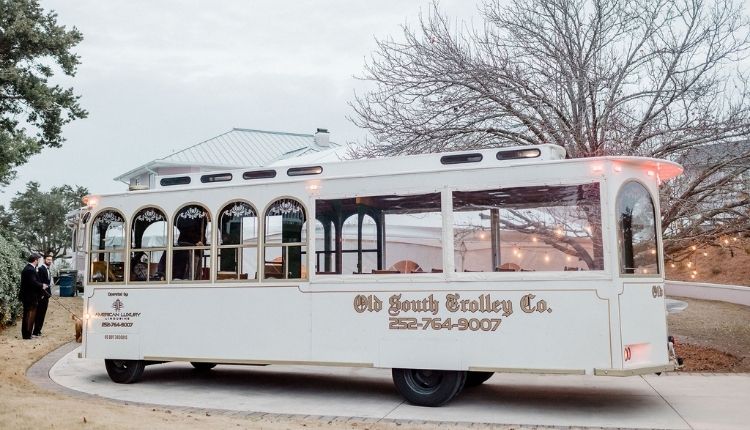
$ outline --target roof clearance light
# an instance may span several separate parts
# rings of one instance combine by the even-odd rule
[[[604,169],[602,165],[596,165],[592,166],[592,171],[598,173],[604,172],[603,171]]]
[[[97,206],[98,202],[98,200],[95,196],[87,195],[82,198],[82,200],[83,204],[89,208],[93,208]]]
[[[310,166],[312,167],[307,167],[291,168],[287,170],[287,175],[290,176],[316,175],[322,173],[323,169],[321,166]]]
[[[622,166],[618,165],[615,165],[614,170],[614,171],[618,172],[622,172],[623,170]]]
[[[536,148],[531,149],[523,149],[515,150],[499,151],[496,155],[497,160],[508,160],[530,158],[536,158],[541,155],[541,151]]]
[[[647,170],[647,175],[653,177],[655,174],[655,172],[651,170],[649,170],[648,172]]]

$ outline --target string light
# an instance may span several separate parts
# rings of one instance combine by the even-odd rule
[[[550,258],[548,254],[545,254],[544,259],[544,261],[548,263],[550,260]]]
[[[703,256],[708,256],[708,253],[707,252],[703,252]]]
[[[694,244],[692,247],[691,245],[691,250],[695,251],[697,248]]]
[[[687,267],[690,268],[692,267],[692,262],[687,262]]]
[[[534,236],[533,235],[531,239],[532,241],[533,242],[537,242],[538,239]]]
[[[559,228],[555,231],[556,235],[561,236],[563,235],[563,233],[562,229]]]
[[[677,266],[673,263],[671,263],[670,266],[671,268],[675,268]]]

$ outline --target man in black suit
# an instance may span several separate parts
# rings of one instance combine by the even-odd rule
[[[35,323],[33,328],[32,335],[37,336],[41,336],[41,332],[45,318],[51,293],[52,278],[51,275],[50,270],[53,259],[52,254],[48,254],[44,259],[44,263],[39,265],[37,270],[39,282],[45,285],[42,296],[39,299],[36,311]]]
[[[43,293],[45,285],[40,282],[36,270],[40,256],[39,254],[33,253],[27,259],[28,263],[23,270],[21,274],[20,297],[23,305],[22,336],[25,339],[31,339],[36,315],[36,309],[39,298]]]

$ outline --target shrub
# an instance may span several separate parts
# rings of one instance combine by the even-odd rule
[[[22,251],[21,245],[11,239],[7,238],[0,234],[0,327],[7,325],[12,324],[20,314],[22,309],[18,294],[20,286],[20,273],[24,264],[21,257]]]
[[[713,267],[711,270],[711,272],[713,275],[717,275],[721,273],[722,272],[721,268],[717,267]]]

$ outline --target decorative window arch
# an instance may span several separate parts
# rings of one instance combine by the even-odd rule
[[[207,208],[199,204],[189,204],[182,207],[175,213],[172,224],[173,234],[171,269],[171,280],[176,281],[210,281],[211,246],[211,214]]]
[[[114,209],[106,209],[99,212],[91,223],[91,240],[89,245],[90,253],[90,261],[89,282],[116,283],[124,282],[125,264],[125,219],[121,212]]]
[[[659,273],[659,267],[656,216],[655,208],[651,194],[641,183],[634,181],[629,181],[622,186],[617,196],[616,207],[616,218],[620,265],[620,273],[625,274],[652,275]]]
[[[161,209],[152,206],[140,209],[133,217],[130,232],[130,263],[129,282],[160,282],[166,280],[166,264],[168,219]]]
[[[265,211],[264,234],[264,279],[302,279],[307,278],[307,253],[306,214],[305,208],[299,201],[289,198],[276,199]]]
[[[259,223],[257,211],[248,201],[234,201],[226,204],[219,212],[219,219],[217,239],[218,246],[217,253],[217,280],[236,280],[257,279],[258,259]]]

